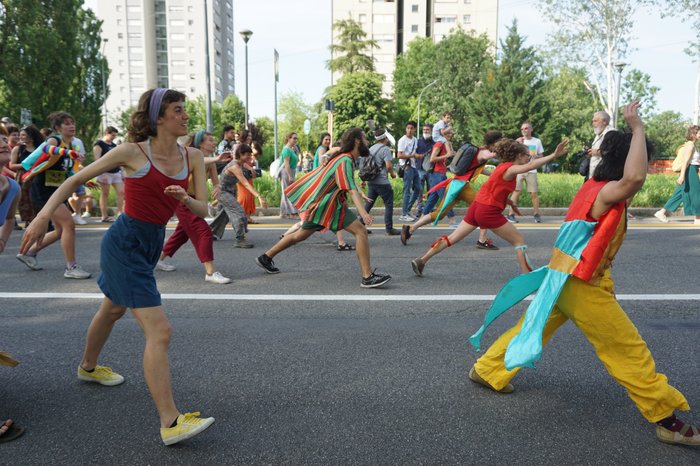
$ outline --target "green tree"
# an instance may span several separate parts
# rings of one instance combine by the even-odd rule
[[[121,136],[126,137],[127,129],[128,131],[128,126],[131,116],[136,110],[136,106],[130,106],[130,107],[120,112],[116,118],[116,122],[117,126],[120,131]]]
[[[639,100],[642,105],[640,109],[640,113],[647,117],[656,113],[657,108],[656,95],[661,88],[651,85],[651,79],[649,75],[637,69],[631,69],[625,76],[621,91],[621,99],[620,104],[623,105],[634,100]],[[618,126],[624,126],[624,121],[620,120]]]
[[[221,122],[222,126],[220,127],[215,126],[215,130],[219,131],[223,130],[223,125],[229,124],[235,127],[245,124],[245,107],[242,101],[234,94],[229,94],[223,101],[221,105]]]
[[[431,44],[429,39],[414,40],[410,43],[407,52],[397,61],[397,69],[394,74],[394,87],[396,106],[405,108],[394,112],[401,119],[394,124],[402,129],[406,115],[415,116],[418,93],[435,79],[437,84],[429,87],[424,93],[421,102],[421,122],[436,122],[444,111],[452,111],[455,133],[455,140],[462,141],[467,139],[465,123],[470,117],[470,101],[472,90],[477,87],[486,68],[492,66],[493,58],[492,54],[493,46],[486,35],[476,36],[458,28],[437,44]]]
[[[187,99],[185,102],[185,109],[189,116],[188,127],[188,131],[192,132],[197,130],[206,129],[206,100],[204,96],[199,96],[194,99]],[[218,138],[223,127],[222,118],[222,106],[218,102],[214,101],[212,103],[212,124],[213,132]]]
[[[654,158],[659,159],[666,159],[675,158],[677,147],[685,142],[686,132],[691,123],[679,113],[671,111],[666,111],[650,117],[646,123],[645,133],[648,139],[652,141],[654,145]]]
[[[346,73],[330,90],[328,97],[335,102],[334,123],[334,136],[337,140],[343,132],[352,127],[360,127],[368,131],[366,120],[371,119],[376,121],[378,125],[383,126],[388,122],[388,109],[387,100],[382,97],[382,86],[383,76],[373,72],[365,72]]]
[[[104,92],[102,86],[102,66],[105,59],[100,53],[101,40],[100,31],[101,23],[90,10],[83,10],[83,0],[0,0],[0,78],[8,98],[0,101],[0,113],[12,116],[18,122],[21,107],[31,110],[36,125],[45,126],[47,114],[57,110],[63,110],[75,115],[78,134],[87,144],[99,134],[100,114]],[[49,18],[39,12],[48,12]],[[104,66],[106,74],[109,66]]]
[[[313,133],[307,136],[303,132],[304,121],[308,119],[312,121],[316,119],[313,110],[313,106],[304,102],[302,94],[297,92],[289,92],[281,96],[279,103],[279,112],[280,119],[278,129],[280,141],[280,148],[283,143],[283,136],[290,132],[297,132],[299,137],[298,143],[302,150],[309,150]]]
[[[392,118],[395,127],[402,127],[407,121],[412,119],[419,120],[423,123],[429,121],[429,116],[437,115],[431,104],[439,90],[438,83],[432,84],[438,77],[438,72],[436,64],[437,56],[437,47],[431,38],[419,37],[410,42],[405,52],[397,57],[393,77],[394,87],[393,91],[394,97],[394,104]],[[420,116],[418,112],[418,98],[422,90]]]
[[[508,29],[508,34],[505,41],[501,41],[501,49],[498,61],[494,66],[487,66],[480,83],[473,91],[470,101],[470,112],[466,120],[467,133],[471,141],[477,144],[481,141],[483,133],[491,129],[499,129],[512,138],[520,136],[519,125],[526,120],[531,121],[536,132],[541,131],[548,118],[548,108],[543,89],[544,84],[541,61],[534,48],[525,46],[524,37],[518,33],[516,20]]]
[[[547,69],[545,74],[549,76],[545,82],[543,90],[543,94],[547,103],[549,117],[543,126],[538,128],[540,137],[545,147],[554,148],[559,141],[566,137],[570,139],[569,154],[558,161],[563,167],[564,171],[577,172],[582,150],[585,146],[589,146],[594,136],[591,124],[592,115],[600,109],[597,99],[584,84],[586,74],[585,70],[563,67]]]
[[[539,0],[542,16],[555,24],[555,31],[550,37],[550,45],[554,55],[560,63],[570,66],[585,66],[588,72],[589,86],[595,94],[601,107],[614,117],[616,98],[616,64],[624,60],[628,55],[633,23],[633,14],[648,0]]]
[[[337,43],[333,43],[329,48],[333,57],[327,62],[327,66],[331,71],[345,74],[363,71],[374,71],[374,58],[366,54],[367,49],[371,52],[372,48],[379,47],[375,40],[366,39],[367,35],[362,28],[362,24],[349,18],[344,20],[338,20],[333,24],[333,28],[337,33],[336,37]]]

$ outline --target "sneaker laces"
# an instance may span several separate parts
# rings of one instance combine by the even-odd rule
[[[107,374],[113,374],[113,369],[112,371],[111,367],[105,366],[96,366],[94,372],[97,372]]]
[[[191,412],[189,413],[184,413],[182,422],[185,423],[196,423],[201,422],[200,415],[202,414],[199,412]]]

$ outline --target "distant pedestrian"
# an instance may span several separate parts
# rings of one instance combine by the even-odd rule
[[[517,206],[518,201],[523,188],[523,182],[527,190],[531,197],[535,223],[542,223],[539,206],[538,189],[537,168],[526,173],[519,174],[516,179],[516,187],[511,197],[512,205],[509,205],[507,219],[513,223],[518,223],[513,210],[513,205]],[[544,150],[541,140],[533,136],[533,128],[530,122],[526,121],[522,123],[520,128],[522,136],[516,140],[528,148],[531,162],[544,155]]]
[[[287,193],[289,197],[306,216],[299,230],[284,236],[277,243],[256,259],[256,264],[270,274],[276,274],[281,271],[275,266],[273,259],[279,253],[294,245],[307,239],[317,231],[321,231],[327,228],[333,231],[346,230],[355,236],[356,244],[356,252],[362,274],[360,286],[366,288],[380,287],[390,281],[392,276],[379,274],[373,270],[370,261],[370,251],[366,225],[370,225],[374,220],[362,206],[362,196],[355,183],[353,173],[355,163],[358,158],[370,156],[367,139],[361,128],[351,128],[343,134],[339,154],[332,158],[325,167],[313,171],[301,178],[287,189]],[[349,193],[352,197],[354,205],[365,224],[360,223],[354,213],[348,208],[346,200]]]
[[[370,156],[374,158],[375,162],[380,168],[379,173],[373,178],[367,182],[367,186],[368,190],[367,195],[368,199],[365,203],[364,210],[370,212],[377,198],[381,197],[384,204],[384,215],[385,231],[388,236],[400,235],[400,230],[393,228],[393,213],[394,195],[392,186],[388,177],[396,178],[396,174],[393,169],[393,156],[389,147],[392,139],[386,129],[382,128],[376,128],[374,135],[376,143],[369,148]]]
[[[399,160],[400,167],[403,171],[403,189],[402,214],[399,218],[400,221],[407,222],[411,222],[416,219],[410,215],[413,205],[418,199],[422,193],[420,177],[417,166],[422,164],[423,155],[417,153],[418,139],[415,135],[416,127],[416,122],[410,121],[406,124],[405,135],[399,139],[397,149],[397,156]]]

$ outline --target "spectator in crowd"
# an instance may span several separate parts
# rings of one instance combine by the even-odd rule
[[[389,147],[390,143],[389,133],[383,128],[377,128],[374,135],[376,142],[369,150],[370,154],[381,168],[376,177],[367,182],[368,190],[367,196],[368,198],[363,208],[369,213],[377,198],[381,197],[383,201],[385,211],[384,215],[385,229],[387,235],[391,236],[400,235],[401,231],[397,229],[393,228],[393,210],[394,196],[393,189],[388,178],[396,178],[396,174],[393,170],[393,156]]]
[[[120,215],[123,208],[124,190],[124,186],[120,167],[117,167],[98,176],[96,180],[100,186],[101,191],[99,204],[101,213],[101,221],[105,223],[114,221],[114,217],[109,216],[108,206],[110,187],[113,187],[116,195],[116,215]],[[93,149],[93,155],[95,161],[116,147],[115,139],[120,132],[114,126],[108,126],[105,131],[103,138],[95,142]]]
[[[600,147],[605,136],[610,131],[615,129],[610,123],[611,117],[606,111],[599,111],[594,114],[592,118],[592,125],[595,135],[595,137],[587,154],[590,159],[587,180],[593,177],[595,170],[601,160],[601,154]]]
[[[424,203],[422,197],[424,188],[427,190],[428,181],[426,172],[423,168],[422,163],[427,156],[429,159],[433,146],[435,142],[432,138],[432,124],[425,124],[422,128],[422,136],[418,141],[416,153],[421,156],[421,163],[415,165],[418,173],[420,190],[418,199],[418,203],[416,207],[416,217],[419,218],[422,216]]]
[[[422,155],[417,153],[418,139],[415,135],[416,127],[416,122],[410,121],[406,124],[405,135],[399,139],[397,149],[397,155],[400,163],[403,169],[403,184],[402,214],[399,218],[400,221],[411,222],[416,219],[410,215],[413,205],[422,193],[420,178],[417,167],[422,164]]]
[[[319,143],[314,155],[313,166],[312,168],[315,169],[321,166],[321,157],[330,149],[331,143],[331,135],[327,132],[323,132],[325,133],[321,133]]]
[[[444,133],[445,129],[451,128],[452,115],[450,111],[443,112],[443,114],[441,119],[433,125],[432,132],[432,139],[436,142],[441,142],[448,146],[448,151],[452,152],[451,142],[446,137]]]
[[[32,180],[22,181],[22,177],[26,171],[21,164],[31,153],[43,143],[44,139],[38,129],[32,124],[21,129],[20,134],[20,142],[12,151],[11,155],[10,168],[16,172],[16,179],[21,187],[21,193],[18,207],[20,218],[25,224],[25,229],[33,219],[36,213],[31,200],[30,189]]]
[[[691,175],[694,166],[700,165],[700,155],[698,152],[696,144],[700,139],[700,126],[693,125],[688,128],[686,135],[686,142],[679,148],[677,157],[681,157],[682,163],[674,192],[662,208],[653,214],[656,218],[665,223],[669,222],[668,217],[679,208],[685,197],[685,201],[692,201],[690,197],[691,185],[695,180]],[[693,215],[693,207],[700,208],[700,199],[695,206],[686,206],[684,203],[684,210],[687,215]],[[700,224],[696,216],[695,224]]]
[[[44,139],[45,139],[54,134],[54,132],[52,128],[46,127],[40,129],[40,133],[41,133]]]
[[[541,218],[539,206],[538,190],[537,169],[533,169],[526,173],[518,174],[516,178],[516,186],[511,198],[512,204],[508,205],[509,212],[506,218],[512,223],[518,223],[512,206],[516,206],[523,187],[524,182],[527,190],[530,193],[533,207],[534,219],[536,223],[541,223]],[[530,122],[526,121],[522,123],[520,128],[522,136],[517,139],[518,142],[528,147],[530,155],[530,162],[545,155],[541,140],[533,136],[533,128]]]
[[[296,132],[290,132],[285,137],[285,144],[280,155],[282,165],[280,174],[281,180],[282,191],[280,203],[280,218],[298,218],[298,212],[295,206],[290,202],[285,193],[286,188],[294,182],[297,168],[300,162],[297,146],[298,136]]]
[[[452,127],[449,127],[441,132],[448,143],[437,141],[433,146],[430,158],[432,166],[426,175],[428,180],[428,189],[430,189],[447,179],[447,168],[446,161],[455,154],[450,150],[451,146],[451,141],[454,134]],[[429,194],[425,203],[423,210],[423,215],[430,214],[437,204],[440,199],[444,196],[444,189],[440,189]]]

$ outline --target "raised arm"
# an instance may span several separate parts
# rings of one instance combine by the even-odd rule
[[[230,167],[232,168],[227,169],[227,173],[232,175],[236,177],[241,185],[242,185],[256,197],[259,201],[262,208],[267,208],[267,204],[265,200],[260,193],[256,190],[254,186],[244,175],[242,170],[240,166]]]
[[[622,178],[617,181],[612,181],[608,183],[601,189],[591,210],[591,215],[596,219],[614,204],[629,199],[641,189],[645,181],[648,167],[648,162],[644,126],[637,112],[640,104],[637,100],[624,107],[624,116],[625,120],[632,131],[632,138],[629,151],[626,159]]]

